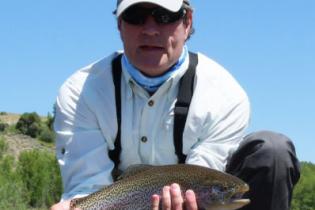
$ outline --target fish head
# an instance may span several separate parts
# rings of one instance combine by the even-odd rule
[[[244,182],[238,178],[227,174],[221,174],[217,177],[209,176],[205,178],[201,188],[198,189],[201,190],[197,193],[199,197],[197,200],[200,206],[206,209],[213,210],[231,210],[238,209],[250,203],[250,200],[242,198],[244,194],[249,190],[249,186]]]

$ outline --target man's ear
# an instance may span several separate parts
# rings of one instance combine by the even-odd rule
[[[190,33],[191,29],[192,31],[193,23],[193,18],[192,11],[188,11],[184,20],[184,24],[186,28],[186,40],[189,37]]]

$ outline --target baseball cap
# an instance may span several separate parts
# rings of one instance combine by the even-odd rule
[[[181,7],[184,2],[189,5],[189,0],[117,0],[117,8],[114,12],[118,18],[126,9],[135,4],[142,3],[150,3],[155,4],[164,8],[170,11],[175,12],[179,11]]]

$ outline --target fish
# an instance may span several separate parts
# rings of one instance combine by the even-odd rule
[[[213,210],[232,210],[240,208],[248,204],[251,200],[242,198],[243,194],[249,190],[249,186],[245,182],[238,178],[227,173],[201,166],[186,164],[176,164],[172,165],[165,165],[157,166],[141,165],[129,167],[123,175],[115,182],[94,193],[82,198],[72,199],[70,203],[70,210],[77,208],[84,210],[151,210],[151,198],[154,193],[161,196],[162,188],[173,183],[179,184],[183,193],[189,189],[195,191],[198,209]]]

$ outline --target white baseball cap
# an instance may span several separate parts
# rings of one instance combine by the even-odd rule
[[[118,18],[126,9],[135,4],[142,3],[150,3],[155,4],[164,8],[170,11],[175,12],[179,11],[183,4],[183,2],[187,3],[190,1],[186,0],[117,0],[117,8],[115,12],[114,12]]]

